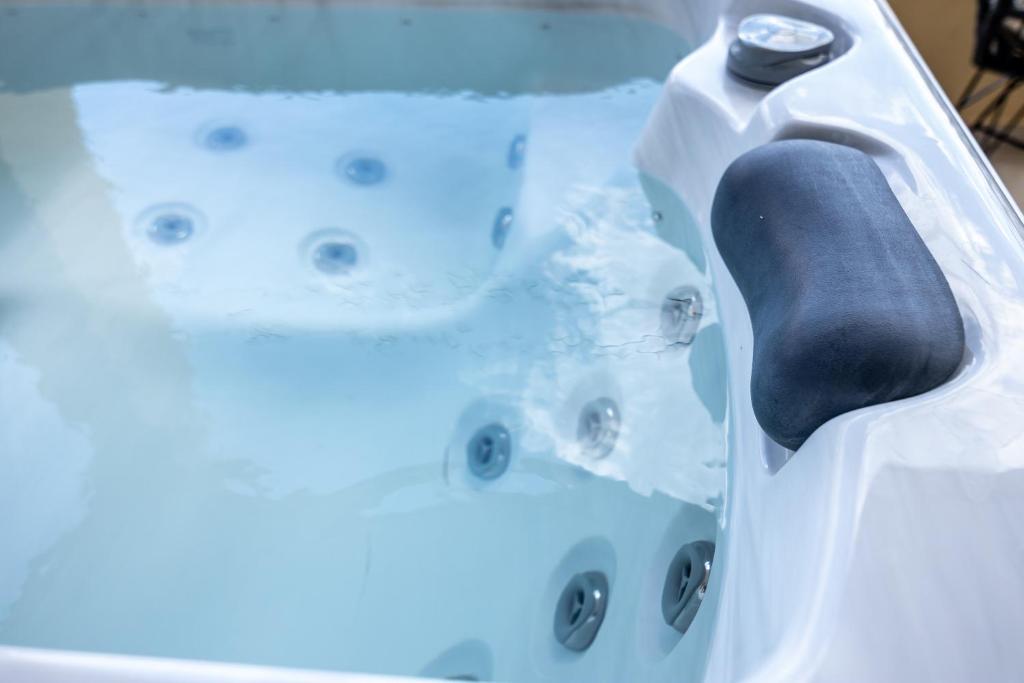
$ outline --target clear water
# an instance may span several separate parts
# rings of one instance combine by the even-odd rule
[[[688,49],[678,36],[652,24],[618,16],[520,11],[357,9],[326,5],[82,5],[10,8],[0,23],[0,469],[0,643],[342,670],[522,680],[673,680],[700,669],[711,609],[681,638],[661,621],[658,601],[667,562],[683,542],[715,536],[725,488],[725,369],[713,293],[692,219],[674,194],[633,167],[630,154],[669,69]],[[569,575],[603,571],[610,581],[609,614],[590,651],[572,654],[552,639],[553,606]],[[703,305],[690,342],[665,298],[682,287],[698,291]]]

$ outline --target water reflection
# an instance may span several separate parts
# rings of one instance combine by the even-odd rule
[[[521,13],[509,17],[473,12],[445,24],[432,14],[318,7],[292,11],[276,8],[124,11],[131,41],[100,40],[95,61],[72,59],[62,41],[32,79],[0,58],[8,92],[0,92],[1,209],[0,287],[0,512],[22,524],[0,526],[0,546],[15,548],[0,563],[0,642],[300,666],[413,673],[469,634],[500,654],[494,662],[525,662],[528,644],[507,634],[534,632],[523,604],[580,538],[601,538],[624,558],[617,578],[627,595],[650,570],[643,562],[673,519],[673,534],[706,533],[725,486],[724,377],[712,290],[688,214],[656,180],[639,178],[629,161],[633,145],[680,45],[675,35],[640,22]],[[661,336],[663,296],[683,284],[699,289],[705,305],[692,351]],[[472,435],[500,420],[508,461],[492,480],[471,476],[466,453]],[[580,448],[580,410],[598,398],[615,403],[617,422],[598,459]],[[454,60],[438,33],[467,25],[475,29],[456,36],[477,59]],[[395,59],[378,66],[365,51],[407,31]],[[164,30],[183,58],[137,47]],[[267,44],[247,33],[262,19],[282,32]],[[333,19],[339,34],[309,40],[302,30]],[[585,47],[633,45],[632,60]],[[28,55],[33,45],[13,35],[9,56]],[[21,28],[38,37],[46,21]],[[310,54],[288,61],[299,42]],[[288,75],[266,65],[295,64]]]
[[[4,474],[0,479],[0,519],[4,519],[2,540],[4,551],[0,556],[0,620],[7,616],[17,600],[33,566],[41,571],[45,570],[45,554],[63,534],[75,528],[85,515],[89,494],[87,471],[94,453],[89,440],[82,431],[63,419],[55,406],[40,393],[38,373],[21,362],[9,344],[0,339],[0,411],[5,425],[0,432],[0,450]]]

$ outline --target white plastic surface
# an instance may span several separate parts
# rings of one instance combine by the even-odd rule
[[[41,683],[163,683],[396,683],[418,679],[400,677],[309,671],[252,666],[113,655],[104,655],[9,647],[0,649],[0,671],[3,681]]]
[[[834,0],[811,3],[736,1],[724,12],[715,36],[677,66],[637,153],[639,166],[664,179],[685,198],[710,242],[708,219],[713,192],[726,165],[742,152],[776,138],[813,137],[853,145],[873,155],[950,282],[965,319],[968,350],[962,369],[950,383],[929,394],[844,415],[824,424],[774,476],[764,464],[776,458],[754,421],[749,401],[751,335],[747,313],[717,254],[713,254],[733,386],[731,479],[722,595],[706,681],[1020,681],[1024,658],[1017,644],[1024,633],[1024,534],[1019,523],[1024,511],[1024,430],[1020,357],[1024,357],[1023,267],[1019,216],[913,53],[887,8],[877,3]],[[720,69],[740,18],[758,11],[780,12],[813,21],[845,35],[847,51],[835,61],[770,91],[749,88],[727,78]]]

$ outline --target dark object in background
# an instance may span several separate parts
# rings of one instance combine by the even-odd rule
[[[969,126],[984,150],[990,154],[1004,142],[1024,150],[1024,142],[1011,134],[1024,118],[1024,104],[1013,114],[1005,125],[1001,123],[1006,104],[1011,96],[1024,82],[1024,3],[1020,0],[978,0],[978,8],[973,59],[976,69],[957,104],[957,109],[963,114],[970,107],[984,101],[989,102]],[[982,79],[987,72],[999,76],[996,80],[978,89]]]
[[[716,245],[744,297],[751,319],[754,337],[751,389],[754,412],[765,433],[784,447],[796,450],[819,425],[845,412],[926,392],[947,380],[957,368],[965,351],[962,319],[947,281],[873,160],[856,149],[820,141],[792,140],[770,143],[740,156],[724,173],[712,206],[712,227]]]

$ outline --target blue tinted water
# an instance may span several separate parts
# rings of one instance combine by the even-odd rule
[[[714,537],[725,485],[725,371],[714,297],[691,216],[672,192],[634,170],[630,154],[669,69],[687,48],[677,36],[655,25],[611,15],[227,4],[208,6],[17,8],[0,26],[0,388],[0,643],[318,668],[522,680],[670,680],[700,667],[703,621],[683,640],[661,622],[658,606],[664,567],[683,541]],[[606,623],[585,658],[567,651],[552,640],[552,610],[568,575],[587,569],[607,574],[612,595]],[[700,291],[704,307],[691,345],[661,327],[666,296],[684,285]]]

